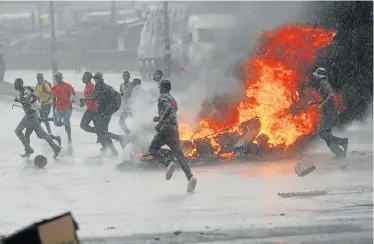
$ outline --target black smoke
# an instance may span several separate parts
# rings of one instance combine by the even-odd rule
[[[340,123],[345,124],[355,120],[360,120],[365,118],[368,114],[368,110],[372,109],[373,99],[373,1],[361,2],[336,1],[338,2],[314,2],[309,5],[312,21],[317,25],[323,26],[327,28],[337,28],[338,32],[325,57],[320,59],[317,63],[318,66],[323,66],[328,70],[330,81],[335,89],[344,96],[344,103],[348,109],[340,117]]]

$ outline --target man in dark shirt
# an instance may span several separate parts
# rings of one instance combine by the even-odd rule
[[[94,101],[98,104],[98,111],[99,119],[97,131],[98,136],[104,152],[109,148],[114,156],[118,155],[118,152],[114,146],[111,138],[114,138],[121,143],[123,149],[126,145],[125,138],[119,135],[113,133],[109,133],[108,130],[109,125],[112,115],[119,110],[121,103],[121,95],[114,88],[107,84],[105,84],[103,76],[101,72],[96,72],[93,78],[95,81]]]
[[[167,167],[166,174],[166,180],[170,180],[175,169],[176,165],[163,156],[160,150],[162,146],[166,145],[170,148],[185,174],[188,182],[187,192],[193,192],[196,186],[197,180],[193,175],[182,151],[180,145],[179,132],[178,128],[177,115],[178,106],[176,100],[170,95],[171,83],[169,80],[162,80],[159,84],[160,94],[158,101],[158,116],[154,117],[153,121],[158,123],[155,128],[157,132],[152,141],[148,150],[150,155],[156,158],[160,162]]]
[[[25,157],[30,155],[35,152],[30,145],[30,140],[24,135],[22,131],[26,128],[32,132],[33,129],[38,137],[38,138],[46,140],[53,150],[55,159],[58,156],[61,150],[61,147],[54,143],[50,135],[45,132],[41,126],[39,119],[38,111],[40,110],[40,106],[38,106],[37,97],[33,92],[35,92],[29,87],[23,87],[23,81],[21,78],[17,78],[14,83],[14,87],[16,91],[19,91],[19,97],[15,98],[15,102],[21,103],[23,108],[25,112],[25,115],[20,122],[17,127],[15,131],[17,136],[25,147],[25,154],[21,155]]]
[[[321,113],[321,117],[320,124],[318,130],[318,134],[326,143],[329,148],[336,156],[341,157],[341,156],[345,157],[348,149],[348,138],[340,138],[332,135],[332,128],[336,125],[338,117],[338,111],[337,106],[334,100],[334,95],[333,90],[328,80],[326,70],[323,68],[319,68],[313,73],[314,79],[309,85],[318,92],[322,99],[321,101],[313,101],[308,103],[312,105],[315,104],[320,104],[317,111]]]

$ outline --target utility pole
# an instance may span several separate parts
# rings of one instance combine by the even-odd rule
[[[56,83],[55,74],[56,74],[58,70],[57,66],[56,53],[56,43],[55,28],[54,9],[54,2],[52,1],[50,1],[50,16],[51,34],[51,50],[52,72],[53,82],[54,86]]]
[[[171,43],[170,44],[169,29],[170,23],[169,19],[168,8],[169,6],[167,1],[164,1],[163,3],[164,17],[164,42],[164,74],[165,78],[169,78],[170,76],[171,55],[170,47]]]
[[[115,23],[116,21],[116,5],[115,1],[111,1],[111,23]]]
[[[39,40],[39,53],[41,53],[43,44],[43,39],[42,35],[43,31],[42,27],[43,23],[42,17],[41,4],[39,1],[37,4],[37,8],[38,24]]]

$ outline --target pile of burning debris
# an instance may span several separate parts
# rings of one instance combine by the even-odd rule
[[[227,128],[210,135],[190,141],[182,141],[182,149],[190,161],[241,161],[260,159],[268,159],[266,160],[278,159],[292,156],[303,150],[309,143],[309,142],[315,138],[314,134],[303,135],[298,138],[293,145],[285,148],[283,144],[278,146],[269,144],[269,137],[265,134],[260,134],[261,124],[260,119],[256,117],[235,126]]]
[[[201,120],[194,125],[181,123],[180,128],[180,134],[183,151],[190,161],[244,160],[251,158],[279,159],[292,155],[303,150],[313,138],[320,119],[316,106],[309,106],[307,101],[320,99],[317,94],[311,90],[306,89],[309,78],[308,72],[314,66],[317,59],[332,42],[337,32],[305,24],[295,24],[282,26],[271,31],[263,33],[257,44],[255,54],[242,67],[242,81],[245,92],[239,101],[229,104],[224,110],[203,116]]]

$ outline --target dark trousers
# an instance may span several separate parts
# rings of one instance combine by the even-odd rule
[[[185,174],[188,181],[193,175],[183,153],[180,146],[180,142],[178,129],[170,128],[164,128],[162,131],[157,133],[154,137],[150,145],[149,149],[149,153],[159,161],[166,165],[168,160],[164,156],[160,151],[162,146],[166,145],[170,148]]]
[[[97,133],[95,128],[97,128],[98,124],[98,114],[96,111],[87,109],[84,113],[81,120],[80,127],[85,131],[89,133]],[[95,127],[93,127],[89,125],[92,121],[94,126]]]
[[[328,112],[323,112],[322,115],[319,126],[318,130],[318,134],[321,139],[325,140],[326,143],[329,148],[335,155],[339,156],[343,154],[343,150],[338,146],[342,146],[344,144],[345,138],[340,138],[333,135],[332,136],[332,131],[333,127],[337,124],[338,115],[337,111],[330,111]]]
[[[40,113],[40,117],[41,119],[44,123],[49,134],[50,133],[51,135],[51,129],[48,119],[51,109],[51,104],[42,104],[41,106]]]
[[[114,139],[121,142],[122,141],[122,137],[119,135],[112,133],[108,131],[109,124],[111,120],[112,114],[98,114],[98,121],[94,128],[96,128],[98,137],[100,142],[103,147],[112,147],[113,144],[112,139]]]
[[[20,122],[15,130],[15,133],[22,143],[24,145],[25,149],[30,147],[30,135],[34,130],[38,138],[46,140],[52,148],[52,149],[56,149],[58,147],[54,142],[52,139],[43,129],[36,113],[32,113],[24,116]],[[27,138],[22,132],[26,127],[26,132]]]
[[[33,134],[34,129],[31,127],[27,127],[25,132],[25,136],[28,143],[30,146],[31,137],[32,132]],[[59,138],[51,133],[49,133],[49,137],[50,136],[52,140],[57,140],[55,139]]]

